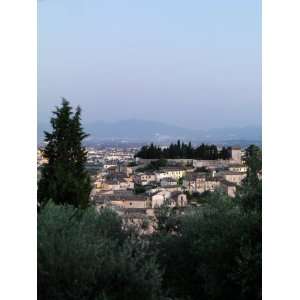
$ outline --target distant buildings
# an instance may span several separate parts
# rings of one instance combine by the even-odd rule
[[[98,210],[108,207],[116,211],[128,223],[141,225],[147,223],[149,224],[148,232],[155,230],[155,212],[165,206],[178,210],[178,213],[183,213],[186,208],[191,206],[188,200],[188,196],[195,194],[200,195],[206,192],[222,191],[230,197],[234,198],[236,194],[236,189],[242,182],[247,175],[247,166],[243,163],[242,156],[242,150],[238,147],[232,147],[230,150],[230,158],[226,160],[222,159],[208,160],[182,159],[167,159],[167,166],[151,169],[148,164],[154,160],[139,159],[135,159],[134,156],[136,149],[120,149],[116,148],[98,149],[94,148],[88,149],[88,156],[87,169],[90,171],[93,187],[90,198]],[[42,151],[38,149],[38,167],[47,162],[42,156]]]
[[[230,149],[231,159],[236,162],[239,163],[241,163],[241,158],[242,154],[241,149],[240,147],[231,147]]]

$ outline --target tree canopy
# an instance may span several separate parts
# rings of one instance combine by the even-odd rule
[[[261,149],[252,145],[247,148],[245,157],[248,168],[248,173],[237,193],[235,200],[220,191],[208,193],[203,201],[199,201],[200,206],[187,208],[182,215],[176,208],[162,206],[156,213],[155,233],[149,235],[141,234],[138,225],[130,225],[115,212],[106,208],[97,212],[95,207],[87,207],[90,190],[90,181],[85,169],[86,155],[82,142],[86,135],[81,127],[79,107],[74,114],[68,101],[63,100],[62,106],[57,108],[51,121],[53,132],[45,132],[47,145],[43,153],[49,162],[42,169],[42,176],[38,188],[38,199],[43,208],[38,215],[37,233],[38,237],[37,253],[38,257],[37,269],[38,273],[38,299],[49,300],[139,300],[199,300],[261,300],[261,253],[262,249],[261,230]],[[208,145],[202,145],[195,149],[179,142],[163,150],[152,144],[143,154],[159,155],[161,150],[175,158],[181,155],[192,155],[193,150],[204,158],[216,156],[215,148]]]
[[[89,196],[91,189],[90,179],[85,167],[87,159],[87,153],[85,149],[82,145],[82,142],[87,136],[81,125],[81,110],[78,106],[74,113],[72,108],[67,100],[63,98],[61,106],[56,108],[51,119],[52,132],[45,132],[45,138],[46,146],[43,151],[43,155],[49,162],[43,166],[41,173],[41,178],[38,184],[38,202],[42,206],[50,200],[58,204],[62,204],[66,203],[74,205],[76,207],[86,207],[89,202]]]
[[[146,159],[178,159],[182,158],[187,159],[201,159],[205,160],[226,159],[230,159],[230,147],[223,147],[220,152],[216,145],[210,145],[202,144],[196,148],[192,146],[191,141],[187,144],[178,140],[178,142],[174,144],[172,143],[166,148],[162,148],[153,144],[143,146],[140,150],[135,156]]]

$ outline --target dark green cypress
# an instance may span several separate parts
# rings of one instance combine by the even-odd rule
[[[63,98],[61,107],[57,107],[53,117],[51,118],[52,132],[45,132],[45,138],[46,146],[43,152],[44,156],[48,159],[48,163],[43,166],[40,180],[38,186],[38,203],[42,206],[50,200],[54,201],[57,204],[70,204],[76,207],[84,208],[88,206],[91,187],[90,178],[85,168],[87,157],[86,149],[82,146],[82,142],[88,135],[84,133],[81,123],[81,110],[78,106],[74,114],[72,108],[67,100]]]

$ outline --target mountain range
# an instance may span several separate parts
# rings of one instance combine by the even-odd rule
[[[226,143],[236,141],[251,142],[260,143],[261,139],[261,128],[254,126],[223,128],[217,128],[205,130],[199,130],[184,128],[174,125],[167,124],[160,122],[131,119],[111,123],[102,121],[93,122],[84,124],[85,131],[91,135],[87,138],[87,142],[113,141],[114,140],[118,141],[122,140],[136,142],[149,142],[151,141],[157,143],[174,141],[180,139],[180,140],[196,142],[203,142]],[[43,130],[49,130],[49,125],[42,123],[38,123],[38,141],[42,141],[44,135]]]

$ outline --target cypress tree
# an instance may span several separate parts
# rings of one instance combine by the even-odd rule
[[[51,118],[52,132],[45,132],[45,138],[46,146],[43,152],[44,157],[49,161],[44,166],[41,175],[41,179],[38,185],[38,203],[42,206],[50,200],[54,201],[57,204],[70,204],[76,207],[84,208],[88,206],[91,187],[90,178],[85,168],[85,164],[87,160],[87,153],[82,144],[83,139],[89,136],[83,130],[81,123],[81,110],[78,106],[74,114],[68,101],[63,98],[61,107],[56,107],[56,111],[53,112],[54,116]]]

